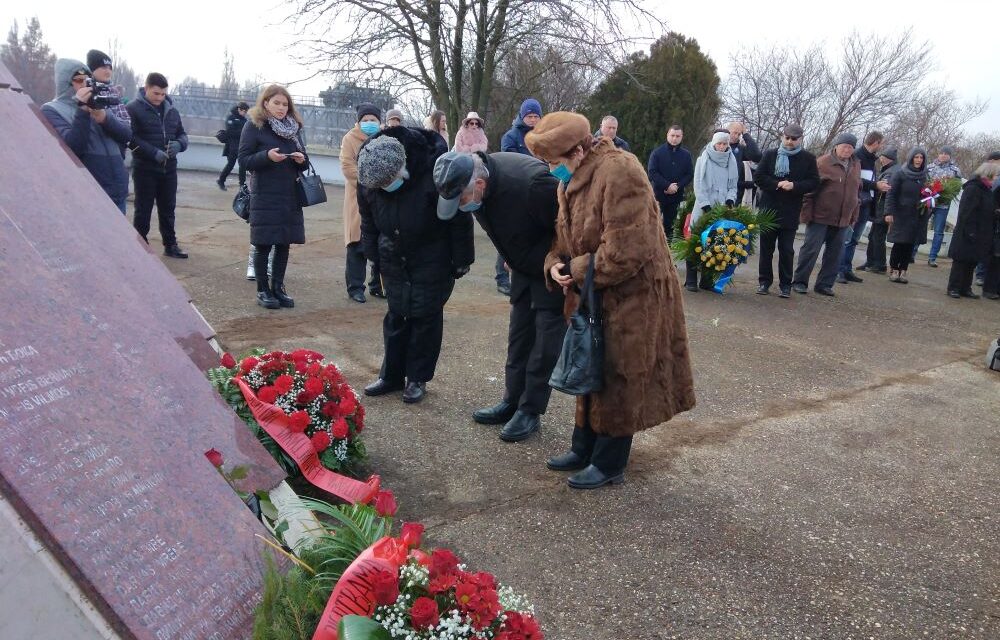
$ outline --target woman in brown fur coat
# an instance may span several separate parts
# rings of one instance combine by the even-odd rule
[[[578,306],[578,288],[583,285],[591,254],[595,255],[595,285],[602,298],[605,351],[603,391],[577,398],[576,421],[570,452],[550,459],[547,466],[554,470],[581,470],[569,478],[571,488],[590,488],[622,483],[634,433],[670,420],[676,414],[693,408],[695,400],[680,286],[668,248],[655,199],[645,171],[634,155],[615,148],[611,140],[593,141],[588,120],[580,114],[557,112],[546,115],[524,139],[532,154],[549,162],[553,174],[561,180],[556,238],[544,264],[549,287],[562,286],[567,293],[566,310],[569,314]]]

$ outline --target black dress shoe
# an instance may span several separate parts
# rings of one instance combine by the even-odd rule
[[[273,289],[273,295],[278,301],[281,307],[288,308],[294,308],[294,300],[286,294],[283,284],[276,283]]]
[[[607,475],[595,466],[591,464],[581,471],[573,475],[568,478],[568,483],[570,487],[578,489],[595,489],[608,484],[621,484],[625,481],[623,472],[616,475]]]
[[[856,271],[865,271],[869,270],[867,264],[863,264],[855,268]]]
[[[515,405],[505,400],[493,406],[477,410],[473,414],[474,421],[480,424],[488,425],[505,424],[513,417],[517,409]]]
[[[369,287],[369,292],[371,296],[378,298],[385,299],[386,297],[385,292],[379,287]]]
[[[769,285],[761,284],[758,286],[757,293],[759,295],[769,295]]]
[[[975,299],[979,299],[980,295],[975,293],[971,289],[964,291],[960,292],[961,297],[966,298]]]
[[[694,292],[698,292],[699,290],[697,284],[691,283],[685,283],[684,287],[687,291]]]
[[[987,292],[982,295],[987,299],[992,300],[996,300],[1000,299],[1000,293],[991,292]]]
[[[371,397],[379,396],[401,390],[405,387],[402,382],[392,382],[379,378],[377,381],[369,385],[364,388],[364,394]]]
[[[223,180],[220,179],[216,181],[217,186],[223,191],[226,191],[227,189]]]
[[[511,294],[511,286],[509,282],[497,282],[497,291],[502,294],[509,297]]]
[[[188,253],[182,252],[179,248],[177,244],[165,247],[164,251],[164,255],[173,258],[184,259],[188,258]]]
[[[258,291],[256,299],[257,299],[257,304],[267,309],[276,309],[280,308],[280,303],[269,291],[265,290],[266,291]]]
[[[857,276],[852,272],[844,272],[844,278],[849,282],[858,283],[862,283],[863,279]]]
[[[426,393],[426,383],[422,382],[408,381],[405,387],[402,397],[404,403],[412,404],[420,402],[424,397]]]
[[[821,295],[833,297],[835,295],[834,291],[830,288],[824,287],[818,287],[814,289],[816,293]]]
[[[791,287],[779,287],[779,298],[790,298],[791,291]]]
[[[803,294],[807,294],[808,288],[806,284],[802,283],[794,283],[790,286],[796,293]]]
[[[358,303],[366,303],[366,298],[363,292],[357,292],[350,295],[350,299]]]
[[[949,290],[947,293],[948,296],[955,299],[958,299],[962,297],[960,292],[955,290]]]
[[[538,415],[532,414],[518,410],[500,432],[500,439],[506,442],[516,442],[524,440],[539,429],[540,425],[540,419]]]
[[[550,470],[557,471],[575,471],[583,469],[589,465],[589,461],[581,457],[571,450],[570,452],[557,456],[552,457],[547,461],[546,465]]]
[[[705,281],[703,281],[699,284],[699,288],[703,290],[709,291],[713,291],[714,289],[714,284],[709,283]]]

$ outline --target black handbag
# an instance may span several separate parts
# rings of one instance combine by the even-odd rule
[[[603,329],[600,306],[600,297],[594,286],[595,257],[591,254],[584,285],[580,293],[580,303],[570,319],[560,355],[548,383],[552,388],[570,395],[582,396],[600,391],[603,387],[604,349]]]
[[[315,171],[310,161],[308,172],[300,175],[297,180],[297,184],[298,202],[300,206],[307,207],[326,202],[327,198],[321,177]]]
[[[249,223],[249,218],[250,212],[249,208],[250,198],[250,191],[247,184],[243,184],[233,200],[232,207],[237,216]]]

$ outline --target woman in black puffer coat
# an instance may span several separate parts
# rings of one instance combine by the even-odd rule
[[[365,388],[366,395],[377,396],[404,388],[403,401],[410,403],[419,402],[424,396],[426,383],[433,378],[443,338],[443,308],[450,296],[456,279],[467,273],[474,257],[472,216],[457,216],[446,222],[437,217],[438,192],[433,181],[433,170],[436,159],[447,150],[443,139],[436,132],[406,127],[392,127],[370,138],[361,148],[358,158],[358,195],[364,252],[367,259],[379,261],[388,308],[383,324],[385,352],[379,380]]]
[[[248,120],[241,135],[238,155],[241,167],[252,174],[249,180],[251,197],[249,207],[250,214],[251,242],[255,248],[254,257],[258,304],[269,309],[294,306],[294,301],[284,291],[284,277],[287,265],[290,244],[303,244],[305,240],[303,211],[298,199],[297,180],[309,165],[301,130],[302,122],[286,89],[278,85],[267,86],[248,113]],[[268,257],[273,247],[274,253],[270,283],[268,279]]]
[[[987,162],[980,166],[974,175],[963,186],[956,224],[950,244],[948,256],[953,260],[947,292],[951,298],[978,298],[971,288],[976,264],[991,261],[997,247],[996,234],[998,222],[998,201],[992,188],[993,182],[1000,171],[1000,165]],[[987,297],[994,298],[997,293],[985,289]]]
[[[928,212],[921,200],[921,191],[927,180],[926,151],[918,147],[910,152],[907,163],[899,168],[890,181],[891,188],[886,197],[885,212],[885,222],[890,225],[887,240],[893,244],[890,256],[890,281],[905,284],[908,266],[912,261],[913,249],[916,245],[926,241],[927,219]]]

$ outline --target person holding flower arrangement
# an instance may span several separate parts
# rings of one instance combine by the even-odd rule
[[[544,263],[548,287],[560,287],[566,292],[566,313],[576,310],[592,259],[594,267],[594,286],[601,299],[604,358],[601,390],[576,398],[576,423],[569,452],[549,459],[547,466],[556,471],[578,471],[567,480],[572,488],[589,489],[622,482],[634,434],[662,423],[696,405],[682,298],[653,191],[644,169],[634,155],[616,148],[610,138],[594,141],[588,119],[577,113],[555,112],[544,117],[524,139],[532,154],[545,160],[561,183],[557,191],[559,203],[555,239]]]
[[[721,131],[715,133],[710,143],[706,146],[696,162],[694,173],[694,189],[696,197],[692,213],[691,224],[693,225],[701,214],[707,212],[715,205],[724,203],[730,207],[734,206],[739,188],[739,164],[730,148],[730,133]],[[686,264],[685,288],[693,293],[699,289],[712,290],[712,281],[703,273],[699,285],[697,261],[689,258]]]
[[[766,151],[754,175],[754,180],[760,190],[758,207],[776,212],[777,228],[760,233],[759,278],[758,294],[767,295],[773,282],[773,255],[777,244],[779,258],[779,295],[783,298],[789,298],[794,267],[794,244],[804,194],[814,191],[819,185],[819,176],[815,156],[803,149],[803,128],[797,124],[788,124],[782,131],[781,145],[777,148]]]
[[[946,224],[952,198],[943,193],[938,198],[930,216],[931,226],[934,233],[928,260],[928,265],[937,268],[936,260],[939,254],[943,241]],[[943,184],[949,181],[957,180],[961,181],[962,175],[959,166],[953,161],[954,149],[949,146],[942,146],[936,160],[928,165],[928,179],[932,181],[939,181]]]
[[[977,264],[984,261],[996,260],[995,255],[1000,252],[1000,244],[997,240],[997,230],[1000,219],[997,214],[997,199],[992,190],[994,180],[1000,175],[1000,164],[986,162],[981,165],[970,180],[965,183],[959,203],[958,217],[948,254],[953,261],[949,278],[947,293],[951,298],[980,298],[972,291],[973,275]],[[992,291],[984,287],[984,295],[992,300],[1000,298],[994,282]]]
[[[893,244],[890,256],[890,281],[903,284],[908,282],[906,277],[908,266],[912,261],[913,250],[916,245],[926,240],[926,205],[921,202],[923,189],[927,180],[926,152],[923,148],[917,147],[910,151],[906,165],[901,166],[891,179],[890,190],[886,196],[885,221],[890,225],[887,240]]]

